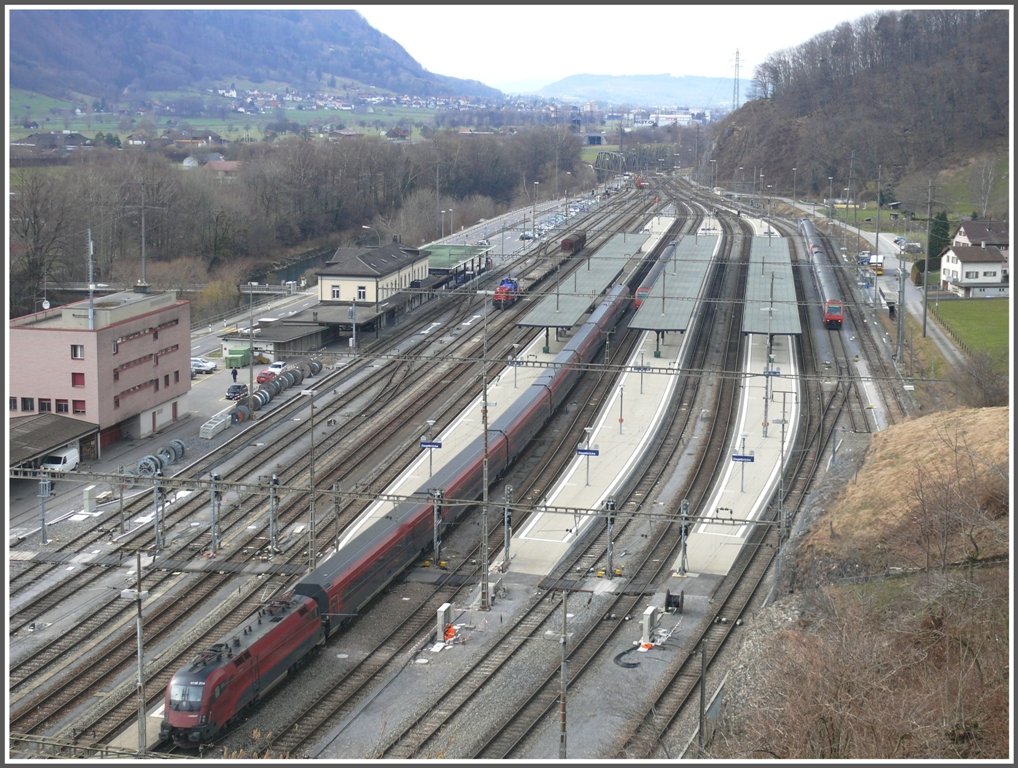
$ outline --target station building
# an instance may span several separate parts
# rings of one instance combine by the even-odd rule
[[[151,434],[187,415],[190,386],[190,304],[174,291],[150,292],[147,285],[139,285],[132,290],[87,299],[9,320],[8,380],[9,420],[12,435],[11,458],[19,456],[18,464],[27,466],[51,450],[69,443],[64,437],[71,435],[77,442],[83,460],[98,459],[102,448],[124,438],[137,439]],[[37,425],[37,429],[25,429],[22,424]]]

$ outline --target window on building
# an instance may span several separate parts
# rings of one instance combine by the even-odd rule
[[[114,396],[113,401],[114,408],[117,409],[120,407],[120,400],[119,396]]]
[[[69,413],[69,407],[68,400],[64,399],[56,399],[56,413]]]
[[[9,411],[17,411],[17,397],[9,397]]]
[[[115,382],[119,381],[119,370],[114,370],[113,375],[113,379]]]
[[[114,355],[118,353],[119,342],[118,340],[114,340],[112,344],[112,352]]]
[[[84,345],[72,344],[71,347],[71,359],[84,359],[85,353]]]
[[[81,372],[71,372],[72,384],[73,387],[85,387],[85,374]]]
[[[85,400],[72,400],[73,413],[79,415],[83,415],[86,413],[86,409]]]
[[[978,278],[978,271],[965,271],[964,275],[966,279],[974,279]]]
[[[331,298],[334,300],[340,300],[340,286],[334,284],[331,288]]]
[[[169,375],[168,373],[164,375],[164,379],[163,384],[165,387],[169,387],[170,384],[169,379]]]
[[[357,286],[357,300],[360,301],[366,300],[366,286]]]
[[[34,411],[35,407],[34,403],[34,399],[29,397],[21,397],[21,411]]]
[[[38,409],[40,413],[45,412],[52,412],[52,401],[47,398],[39,398],[39,407]]]
[[[180,379],[180,372],[178,371],[174,371],[174,383],[179,383]]]
[[[983,277],[988,278],[993,278],[997,276],[997,272],[995,271],[984,271],[983,273]]]

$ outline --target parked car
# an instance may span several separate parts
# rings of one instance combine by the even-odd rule
[[[520,234],[519,239],[525,241],[534,239],[534,233],[529,231],[525,231]]]
[[[213,361],[200,357],[198,358],[191,358],[191,366],[192,370],[198,373],[212,374],[217,368],[217,364]]]
[[[270,369],[266,369],[259,372],[256,377],[256,382],[260,384],[268,383],[277,376],[277,372]]]
[[[287,366],[287,362],[283,361],[276,361],[271,363],[267,370],[277,374],[281,373],[286,366]]]
[[[248,386],[245,384],[231,384],[228,389],[226,395],[226,399],[235,401],[248,397]]]

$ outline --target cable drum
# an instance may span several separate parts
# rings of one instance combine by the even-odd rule
[[[162,470],[164,465],[159,456],[150,454],[140,459],[137,465],[137,472],[139,476],[146,477],[152,477],[158,472]]]
[[[185,451],[185,444],[180,439],[173,439],[169,444],[170,448],[174,451],[174,458],[178,461],[184,457]]]
[[[173,449],[168,446],[164,446],[157,451],[157,455],[162,462],[162,466],[165,467],[172,463],[175,459],[175,455]]]

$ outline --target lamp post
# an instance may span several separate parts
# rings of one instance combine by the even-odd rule
[[[829,233],[830,231],[831,221],[833,218],[833,176],[828,176],[829,184],[828,212],[829,226]]]
[[[488,507],[489,503],[488,492],[488,452],[489,448],[488,433],[487,367],[487,321],[489,298],[493,291],[480,290],[476,292],[484,296],[483,309],[482,374],[481,378],[482,388],[482,421],[483,443],[482,478],[481,544],[481,610],[488,611],[490,607],[488,563]]]
[[[444,217],[446,210],[440,210],[440,222],[441,232],[440,239],[443,239],[445,235],[444,232]]]
[[[137,556],[136,571],[136,590],[126,589],[122,590],[120,595],[123,599],[136,601],[137,607],[137,621],[136,625],[137,643],[137,687],[139,699],[138,708],[138,754],[141,758],[145,755],[147,743],[146,728],[146,712],[143,659],[143,628],[142,601],[148,597],[148,591],[142,591],[141,549],[136,551]]]
[[[377,240],[377,244],[381,246],[380,235],[374,227],[367,225],[361,225],[362,229],[370,230],[374,231]]]
[[[744,169],[743,165],[738,167],[739,175],[739,188],[740,192],[745,193],[744,184],[744,175],[743,173]]]
[[[534,180],[534,196],[532,202],[532,230],[536,239],[536,203],[538,191],[539,182]]]
[[[433,419],[428,419],[426,423],[427,424],[427,428],[425,437],[426,441],[431,442],[431,437],[432,429],[436,421]],[[433,472],[433,446],[429,446],[429,480],[432,476]]]
[[[315,493],[314,470],[314,399],[315,393],[313,389],[303,389],[300,394],[309,398],[310,406],[309,431],[310,435],[309,472],[310,497],[309,510],[309,570],[313,570],[317,565],[315,519]]]
[[[454,209],[450,208],[448,211],[450,218],[449,237],[450,235],[450,239],[454,233],[454,221],[453,217]]]
[[[254,365],[253,350],[253,332],[254,328],[253,315],[253,288],[259,284],[256,282],[249,282],[249,361],[248,365],[249,369],[249,383],[247,400],[249,413],[248,416],[252,420],[254,416],[253,399],[254,379],[253,369]]]
[[[794,211],[796,204],[796,175],[797,167],[792,167],[793,175],[792,206]]]

